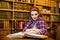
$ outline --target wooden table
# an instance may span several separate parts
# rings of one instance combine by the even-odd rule
[[[10,38],[12,39],[5,37],[4,36],[4,40],[36,40],[36,39],[40,40],[39,39],[41,40],[41,39],[44,40],[48,38],[48,36],[44,36],[46,35],[42,36],[39,38],[40,39],[37,38],[31,38],[27,37],[21,38]]]

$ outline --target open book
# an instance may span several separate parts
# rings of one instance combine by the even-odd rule
[[[47,38],[49,36],[39,35],[39,34],[27,33],[17,32],[19,33],[10,34],[6,36],[9,38],[21,38],[26,37],[37,38]]]

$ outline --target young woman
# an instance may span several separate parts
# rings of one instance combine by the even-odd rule
[[[24,28],[22,33],[26,34],[27,33],[31,34],[30,33],[36,34],[45,35],[47,36],[48,34],[47,33],[46,24],[44,20],[39,12],[39,9],[36,7],[32,7],[30,10],[30,15],[31,19],[27,25],[26,23],[26,26]],[[18,33],[17,32],[17,34],[18,34]],[[13,33],[13,35],[14,35],[14,34]],[[8,37],[9,37],[9,36],[8,35]]]
[[[30,24],[27,24],[23,31],[25,33],[32,33],[44,35],[49,35],[47,33],[46,24],[43,19],[40,13],[39,14],[39,9],[36,7],[32,7],[30,10],[31,19],[29,23]]]

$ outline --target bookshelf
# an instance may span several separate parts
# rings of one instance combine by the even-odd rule
[[[21,23],[22,26],[24,22],[22,20],[26,20],[27,23],[29,21],[30,18],[29,17],[30,15],[29,15],[29,10],[31,7],[35,6],[35,7],[38,7],[41,14],[46,22],[47,27],[51,27],[52,28],[53,22],[55,22],[56,24],[58,24],[58,22],[60,22],[58,19],[59,19],[60,16],[59,12],[60,8],[58,7],[57,2],[52,0],[39,0],[37,1],[37,0],[2,0],[0,1],[0,20],[3,20],[3,22],[1,24],[3,23],[4,27],[3,30],[6,30],[11,32],[8,32],[8,33],[13,33],[15,32],[18,31],[18,29],[19,29],[19,31],[22,30],[23,28],[20,29],[20,28],[18,28],[18,22]],[[3,4],[5,4],[3,5]],[[53,5],[55,5],[53,6]],[[1,25],[2,26],[2,25]],[[1,28],[2,28],[2,27]],[[6,33],[7,33],[7,32]]]

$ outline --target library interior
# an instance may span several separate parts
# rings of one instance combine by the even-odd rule
[[[29,15],[30,12],[29,11],[31,7],[36,7],[40,10],[39,11],[43,18],[46,23],[46,27],[48,32],[48,38],[42,40],[60,40],[60,0],[0,0],[0,40],[36,40],[32,38],[33,39],[29,38],[22,38],[24,39],[17,38],[11,39],[13,38],[9,38],[5,37],[9,34],[12,34],[17,33],[23,30],[25,25],[24,24],[28,23],[30,20],[30,13]],[[1,15],[1,13],[2,13],[2,14]]]

